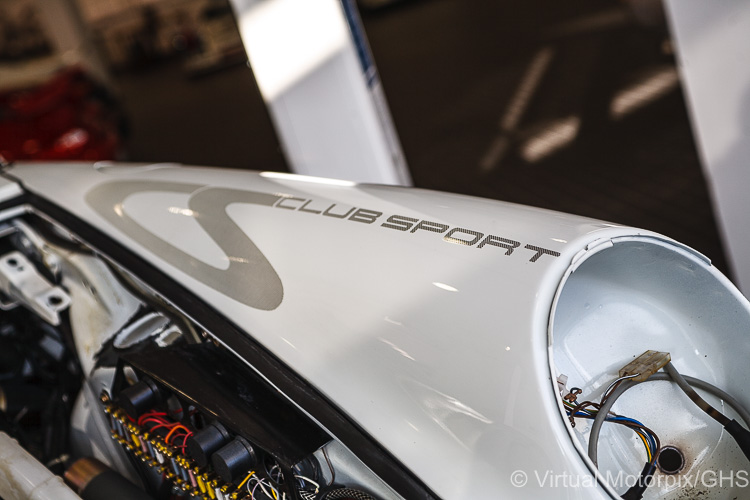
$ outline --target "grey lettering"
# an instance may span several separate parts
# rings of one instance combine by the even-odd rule
[[[319,210],[307,209],[306,206],[313,202],[311,201],[313,200],[307,200],[298,210],[302,212],[306,212],[315,214],[319,214],[322,212]]]
[[[357,207],[353,207],[348,210],[345,214],[339,214],[331,212],[332,209],[337,206],[336,204],[332,204],[331,206],[326,209],[323,213],[324,216],[326,216],[338,218],[343,219],[349,216],[356,208]]]
[[[553,251],[548,249],[527,244],[524,248],[536,252],[529,260],[529,262],[535,262],[543,255],[548,255],[556,257],[560,256],[560,252]]]
[[[421,220],[410,232],[413,233],[420,229],[432,232],[442,233],[448,230],[449,226],[441,223],[433,222],[425,220]]]
[[[381,226],[398,230],[402,231],[406,231],[412,228],[413,224],[419,221],[419,219],[396,215],[392,215],[386,220],[388,221],[380,225]]]
[[[507,250],[505,255],[511,255],[515,249],[520,246],[520,242],[499,237],[492,235],[487,235],[477,246],[477,248],[482,248],[486,245],[496,246]]]
[[[443,237],[444,241],[448,242],[462,245],[471,246],[477,243],[485,234],[471,230],[459,228],[452,229]],[[457,233],[461,233],[473,236],[473,239],[469,240],[458,238],[454,236]]]
[[[355,213],[350,216],[348,220],[371,224],[381,216],[384,214],[381,212],[364,209],[358,209]]]
[[[302,202],[309,201],[304,199],[295,197],[281,197],[275,206],[279,208],[294,210],[298,209],[300,207],[285,204],[285,202],[290,201],[298,201]]]

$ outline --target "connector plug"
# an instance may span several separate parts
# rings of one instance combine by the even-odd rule
[[[639,356],[620,370],[619,376],[624,377],[638,375],[631,379],[635,382],[643,382],[671,361],[671,353],[648,350]]]

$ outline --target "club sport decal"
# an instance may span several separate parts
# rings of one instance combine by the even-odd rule
[[[478,248],[495,247],[505,250],[504,255],[509,256],[520,248],[528,253],[528,261],[534,263],[544,256],[559,257],[560,252],[530,244],[523,244],[516,240],[459,227],[452,227],[443,223],[394,214],[387,216],[382,212],[363,208],[341,206],[335,203],[323,202],[298,197],[284,196],[274,203],[275,208],[290,210],[368,224],[374,224],[380,227],[404,232],[412,234],[422,231],[432,232],[442,234],[445,242]]]
[[[524,255],[526,262],[535,263],[541,259],[560,257],[560,252],[505,237],[399,214],[386,214],[380,211],[358,207],[345,206],[327,201],[302,198],[279,193],[267,193],[186,183],[151,181],[125,181],[108,182],[93,188],[85,197],[87,203],[111,224],[172,265],[212,288],[248,306],[262,310],[275,310],[283,301],[283,285],[275,269],[257,246],[231,219],[226,212],[227,205],[238,203],[259,205],[277,209],[371,225],[384,230],[413,234],[427,232],[442,235],[443,242],[481,249],[493,248],[501,250],[505,256]],[[131,195],[146,192],[169,192],[189,195],[188,207],[202,228],[231,259],[227,269],[219,269],[195,258],[144,228],[123,211],[123,202]]]

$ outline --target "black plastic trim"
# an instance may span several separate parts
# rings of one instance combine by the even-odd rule
[[[27,196],[25,193],[5,201],[0,202],[0,212],[17,206],[22,205],[27,202]]]
[[[144,373],[167,388],[169,392],[189,401],[200,409],[204,415],[219,422],[228,429],[270,453],[283,466],[290,468],[317,450],[332,438],[264,379],[235,356],[207,341],[201,344],[185,345],[176,345],[123,354],[121,358],[129,365]],[[137,383],[120,392],[120,399],[126,391],[139,387]]]

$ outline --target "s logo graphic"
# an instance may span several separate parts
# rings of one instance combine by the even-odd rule
[[[248,306],[262,310],[273,310],[279,306],[283,298],[283,288],[280,278],[270,263],[249,237],[230,219],[226,212],[227,205],[241,203],[271,206],[279,200],[281,196],[264,193],[175,182],[113,181],[96,187],[87,193],[86,202],[109,222],[139,243],[172,265],[214,289]],[[170,192],[190,195],[188,207],[193,211],[194,218],[204,230],[228,256],[234,257],[226,270],[216,268],[193,257],[147,230],[122,211],[123,203],[129,195],[144,192]]]

